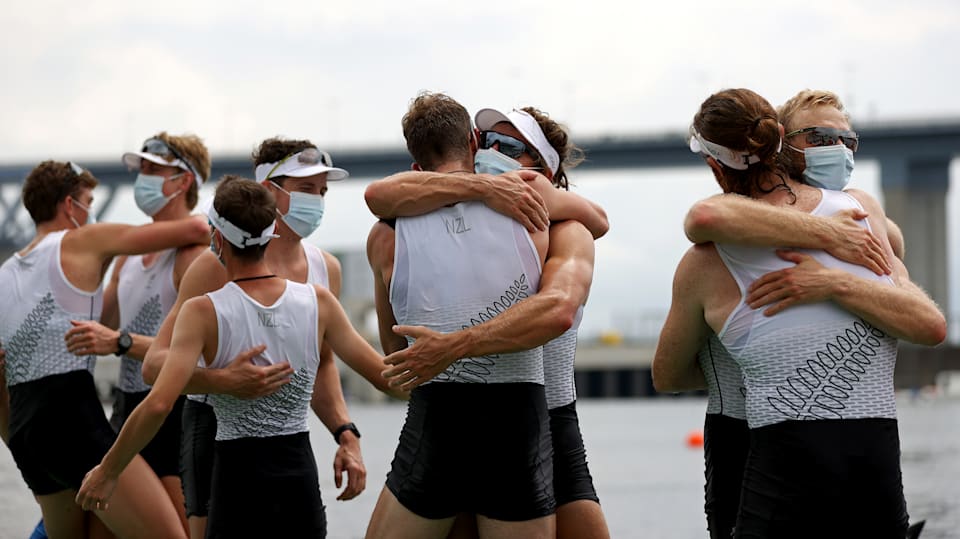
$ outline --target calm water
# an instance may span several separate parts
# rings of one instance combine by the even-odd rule
[[[582,428],[595,481],[614,538],[704,538],[702,451],[685,447],[687,433],[702,426],[705,400],[691,398],[679,399],[582,401],[579,405]],[[903,480],[912,520],[928,519],[923,539],[960,537],[960,404],[960,400],[913,400],[903,394],[898,402],[903,453]],[[380,405],[351,405],[352,416],[363,433],[362,443],[368,474],[367,490],[354,501],[336,502],[332,474],[334,444],[320,423],[311,416],[312,442],[317,456],[331,539],[361,538],[385,477],[405,414],[404,405],[384,404]],[[40,511],[22,481],[8,450],[0,448],[0,538],[26,538],[38,519]]]

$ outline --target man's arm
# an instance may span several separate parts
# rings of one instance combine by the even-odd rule
[[[395,230],[383,222],[376,222],[372,228],[367,240],[367,258],[373,273],[375,306],[378,323],[378,332],[382,349],[386,353],[391,353],[406,348],[407,342],[403,336],[395,334],[392,329],[396,321],[389,298],[388,284],[393,274],[394,262]]]
[[[530,170],[519,170],[496,176],[482,174],[460,173],[447,174],[415,171],[404,172],[370,184],[364,194],[372,213],[381,217],[409,216],[423,214],[454,203],[473,200],[481,201],[492,209],[517,220],[531,232],[546,229],[547,221],[578,220],[586,226],[597,239],[609,230],[608,218],[602,208],[574,193],[557,189],[540,173]]]
[[[328,290],[315,286],[318,298],[318,306],[321,318],[318,330],[323,332],[324,337],[338,357],[348,366],[366,379],[379,390],[399,399],[407,399],[408,395],[404,392],[391,388],[381,374],[384,367],[383,358],[356,330],[351,324],[341,306]]]
[[[106,502],[112,494],[119,476],[133,458],[155,436],[196,367],[198,357],[203,353],[205,340],[216,331],[216,315],[211,301],[206,298],[196,298],[185,304],[175,326],[169,361],[165,363],[160,375],[146,397],[133,411],[124,424],[116,440],[98,465],[88,472],[75,500],[86,510],[107,509],[99,502]]]
[[[722,194],[697,202],[688,212],[683,225],[687,236],[695,244],[712,242],[759,246],[823,249],[839,259],[865,267],[878,274],[890,273],[891,265],[882,240],[856,222],[867,217],[870,211],[845,210],[831,217],[821,217],[789,208],[783,208],[736,194]]]
[[[112,274],[103,296],[103,305],[100,321],[84,320],[71,320],[71,327],[64,336],[68,352],[80,356],[84,356],[93,353],[97,355],[115,354],[117,350],[118,329],[120,319],[118,299],[118,292],[119,276],[127,260],[127,256],[121,256],[115,260]],[[141,340],[141,353],[145,352],[149,342],[144,346]]]
[[[183,391],[187,394],[226,393],[245,399],[255,398],[272,393],[289,381],[293,371],[289,364],[283,363],[261,367],[253,364],[251,360],[263,351],[263,347],[254,347],[240,354],[224,369],[197,369]],[[226,283],[226,271],[213,253],[205,251],[190,266],[181,280],[177,300],[165,319],[144,358],[143,371],[144,381],[153,385],[168,356],[174,325],[181,307],[190,299],[218,289]]]
[[[746,301],[753,309],[769,305],[763,314],[771,316],[791,306],[824,301],[832,301],[894,337],[915,343],[933,346],[942,342],[946,336],[946,322],[944,316],[925,292],[909,280],[905,267],[899,259],[894,258],[894,272],[899,283],[893,286],[855,276],[840,269],[826,268],[809,255],[790,251],[777,251],[780,257],[797,265],[766,274],[751,284]]]
[[[521,170],[507,173],[504,176],[516,175],[528,182],[542,195],[552,222],[571,220],[577,221],[584,225],[591,233],[595,240],[603,236],[609,231],[609,222],[605,210],[598,204],[567,190],[558,189],[544,176],[536,171],[528,170]]]
[[[326,340],[322,340],[319,361],[311,399],[311,406],[315,414],[332,435],[341,426],[351,422],[344,396],[339,372],[334,359],[332,349]],[[359,439],[350,431],[345,431],[339,436],[338,447],[334,457],[334,481],[337,488],[341,488],[343,473],[347,474],[347,488],[338,496],[339,500],[351,499],[360,493],[365,487],[366,470],[363,463]],[[334,298],[339,298],[342,280],[341,266],[338,260],[328,253],[323,252],[328,275],[329,289]]]
[[[678,266],[674,277],[671,307],[659,337],[652,367],[653,384],[658,392],[672,392],[702,389],[706,387],[705,379],[697,361],[697,355],[709,336],[709,328],[705,322],[703,305],[699,285],[704,260],[703,251],[710,247],[694,246],[685,255]]]
[[[407,390],[425,382],[442,372],[457,359],[526,350],[542,345],[559,336],[572,326],[577,310],[586,301],[592,281],[594,261],[594,247],[592,235],[580,222],[567,221],[551,226],[548,252],[541,277],[540,290],[534,295],[516,303],[499,315],[484,323],[462,330],[445,334],[414,326],[399,326],[394,330],[399,333],[417,338],[409,348],[392,354],[385,359],[385,363],[392,365],[383,375],[391,379],[391,385]]]
[[[898,225],[890,219],[886,218],[887,236],[894,256],[904,261],[905,253],[905,242],[902,231]]]
[[[350,422],[339,373],[334,359],[333,352],[328,343],[324,340],[321,346],[319,361],[311,402],[311,406],[315,414],[332,434],[340,426]],[[340,263],[336,258],[328,253],[322,252],[326,263],[329,283],[329,289],[335,298],[339,298],[342,280]],[[359,456],[359,441],[348,448]],[[351,436],[341,437],[341,447],[355,437]]]
[[[311,406],[315,414],[332,434],[341,425],[350,422],[339,373],[334,359],[333,352],[325,339],[321,344],[318,369],[316,375],[314,389],[311,400]],[[323,252],[324,259],[327,269],[329,289],[335,298],[339,298],[342,280],[340,263],[336,258],[328,253]],[[355,448],[359,455],[359,444]]]
[[[494,176],[486,174],[462,173],[444,173],[420,171],[405,171],[371,183],[365,191],[365,199],[369,208],[374,215],[385,218],[420,215],[448,205],[466,201],[481,201],[493,209],[517,220],[529,230],[545,230],[549,223],[547,211],[541,195],[530,185],[516,176]]]
[[[209,225],[200,216],[191,218],[157,222],[137,226],[113,223],[99,223],[74,230],[64,238],[65,242],[78,243],[77,252],[88,252],[100,258],[106,259],[125,254],[144,254],[170,248],[196,244],[209,244]]]

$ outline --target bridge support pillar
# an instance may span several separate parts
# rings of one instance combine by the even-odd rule
[[[950,313],[948,288],[946,196],[949,186],[950,157],[881,158],[881,179],[886,215],[902,228],[905,244],[905,262],[912,280],[921,286],[938,304],[945,313]]]

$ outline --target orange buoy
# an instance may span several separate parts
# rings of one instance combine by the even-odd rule
[[[703,431],[699,429],[694,429],[688,433],[686,439],[686,443],[689,448],[699,448],[703,447],[704,442],[704,438]]]

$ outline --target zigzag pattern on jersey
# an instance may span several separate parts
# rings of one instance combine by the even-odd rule
[[[307,431],[306,417],[313,389],[315,374],[304,367],[292,375],[291,381],[273,394],[253,400],[243,400],[227,395],[210,395],[210,401],[214,408],[217,418],[217,440],[228,440],[240,438],[278,436]]]
[[[159,292],[146,301],[137,314],[124,329],[129,332],[141,335],[156,335],[164,317]],[[142,370],[142,361],[123,356],[120,363],[119,390],[129,393],[147,391],[152,387],[143,381]]]
[[[75,356],[67,351],[63,337],[71,326],[69,316],[58,307],[51,293],[47,293],[27,316],[14,334],[5,345],[7,352],[7,370],[8,386],[37,379],[48,376],[87,368],[92,374],[95,364],[95,356]],[[61,327],[63,331],[55,331],[56,327]]]
[[[38,348],[56,307],[51,293],[47,293],[33,310],[29,314],[13,336],[4,345],[7,353],[6,364],[6,374],[9,386],[36,378],[30,376],[31,359]]]
[[[752,428],[788,420],[846,419],[863,418],[896,418],[896,409],[892,383],[896,357],[897,340],[861,319],[856,319],[846,327],[804,327],[765,336],[756,342],[758,353],[749,354],[746,364],[740,361],[749,382],[758,386],[750,385],[747,394],[749,423]]]
[[[462,324],[460,329],[464,329],[481,324],[494,318],[516,303],[528,297],[530,289],[526,274],[522,273],[499,297],[488,305],[474,306],[473,310],[468,306],[462,306],[453,313],[447,312],[445,319],[468,318],[468,323]],[[502,357],[499,353],[490,355],[460,359],[452,364],[434,379],[438,382],[488,383],[501,381],[497,374],[499,369],[496,361]]]

